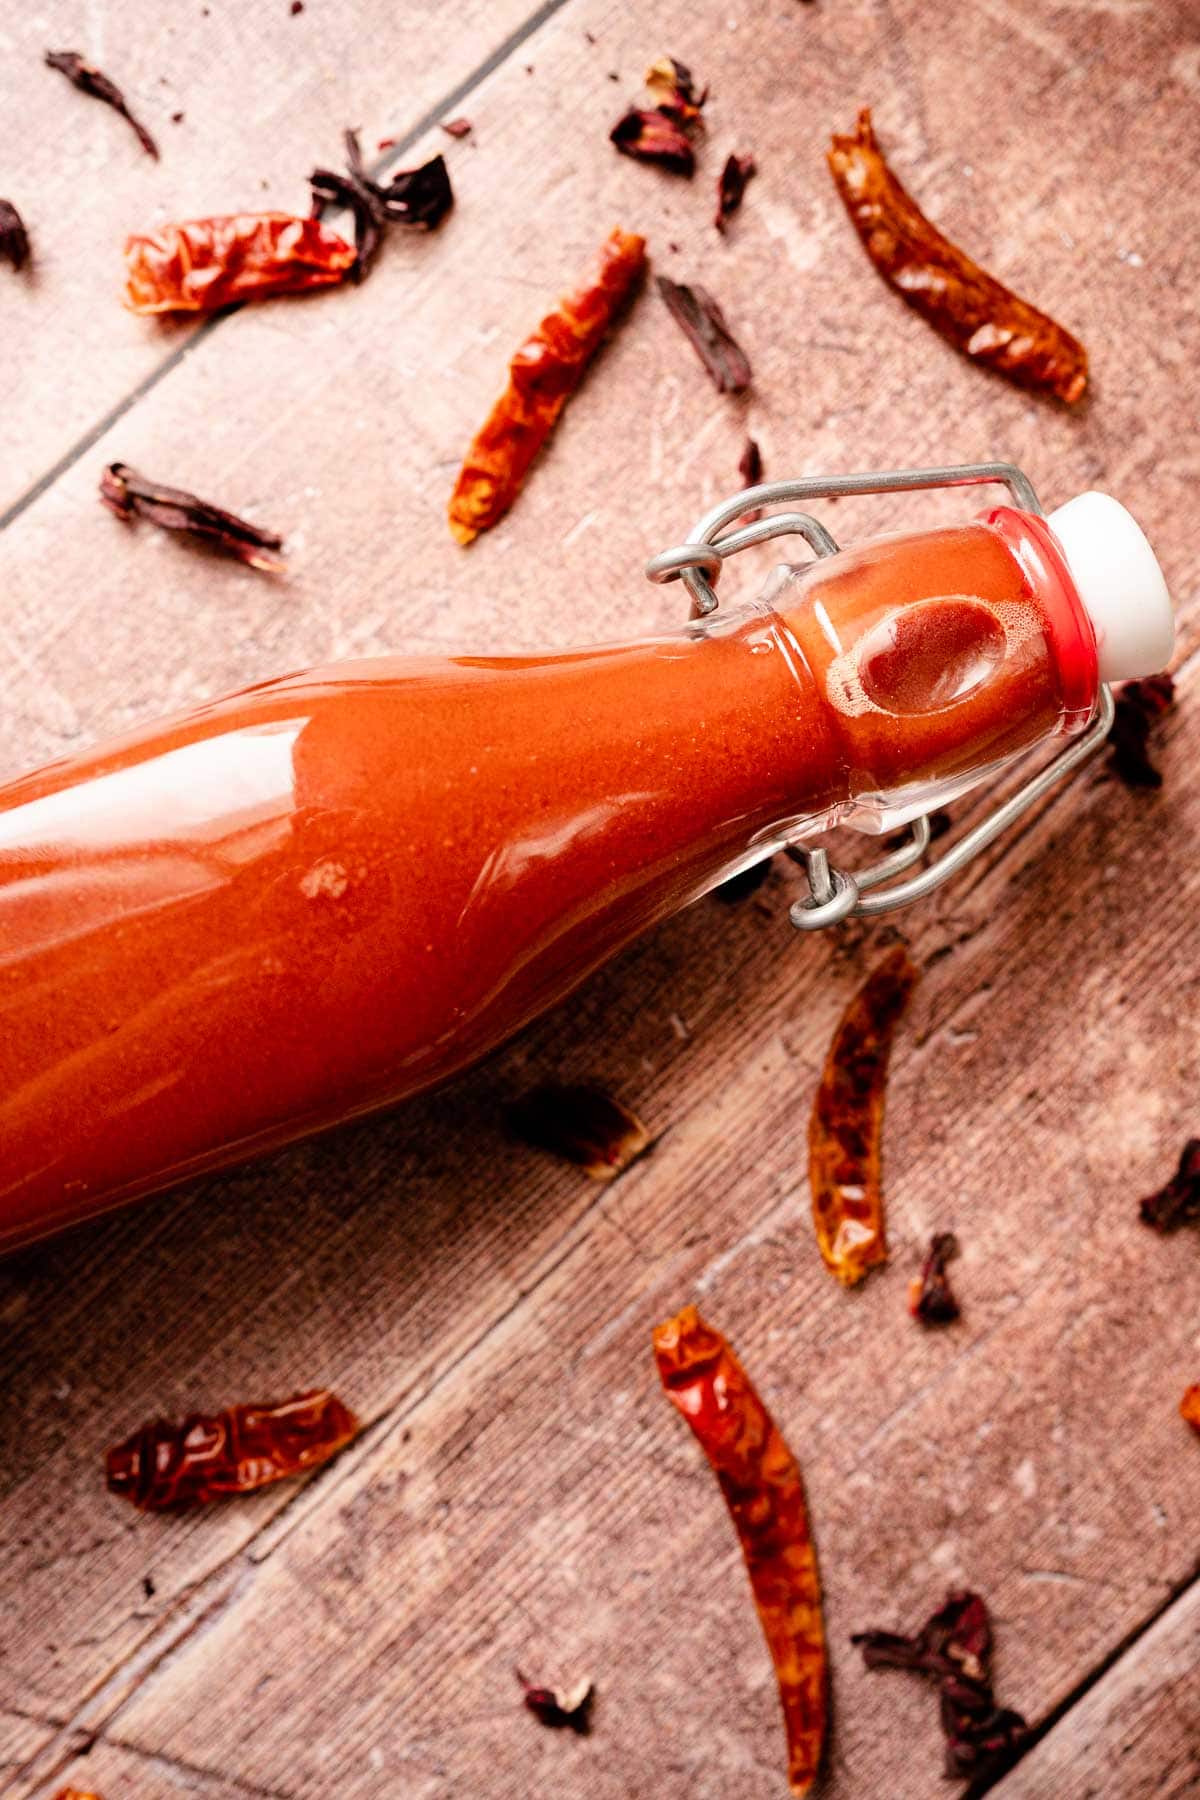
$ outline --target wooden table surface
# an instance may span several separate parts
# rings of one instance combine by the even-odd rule
[[[1180,705],[1162,733],[1163,792],[1135,795],[1094,765],[933,901],[886,927],[798,940],[785,920],[797,873],[785,866],[736,909],[704,901],[643,941],[490,1064],[419,1104],[25,1252],[0,1266],[0,1789],[27,1800],[70,1782],[114,1800],[247,1796],[515,1800],[764,1800],[785,1790],[776,1692],[727,1516],[695,1445],[657,1388],[649,1329],[691,1298],[733,1338],[805,1467],[828,1600],[836,1726],[824,1792],[841,1800],[923,1800],[943,1793],[935,1697],[909,1676],[865,1674],[849,1632],[915,1624],[957,1583],[980,1588],[997,1615],[999,1696],[1046,1730],[996,1792],[1007,1800],[1200,1793],[1200,1448],[1176,1414],[1181,1390],[1200,1375],[1200,1260],[1193,1235],[1160,1241],[1137,1223],[1136,1198],[1164,1180],[1198,1116],[1196,612],[1200,17],[1193,0],[728,0],[718,6],[627,0],[375,0],[47,2],[0,25],[1,191],[22,209],[36,248],[31,277],[0,272],[0,776],[72,751],[101,733],[306,662],[381,650],[569,644],[677,621],[680,591],[650,589],[639,566],[728,490],[749,429],[771,475],[1008,456],[1054,501],[1099,484],[1130,502],[1157,544],[1180,607]],[[344,125],[399,138],[402,161],[445,149],[458,203],[440,232],[390,241],[366,286],[183,326],[132,318],[118,303],[123,235],[174,216],[304,202],[307,168],[336,157]],[[647,233],[656,267],[714,290],[754,361],[755,388],[740,401],[718,397],[653,293],[645,293],[578,396],[510,518],[468,552],[450,541],[443,510],[457,464],[520,339],[615,222]],[[872,276],[827,177],[823,146],[868,101],[895,164],[942,227],[1081,334],[1092,352],[1092,396],[1072,414],[969,368]],[[813,1251],[805,1167],[807,1111],[832,1026],[865,969],[898,929],[925,972],[894,1057],[885,1145],[892,1265],[855,1294],[833,1286]],[[283,1393],[328,1382],[368,1421],[363,1438],[320,1476],[208,1512],[144,1519],[103,1492],[102,1451],[146,1416]],[[560,1072],[612,1086],[661,1134],[655,1152],[605,1188],[504,1138],[504,1100]],[[277,582],[106,515],[95,484],[113,458],[198,490],[287,532],[291,572]],[[606,130],[663,51],[713,83],[700,171],[691,184],[615,156]],[[958,1230],[961,1324],[927,1335],[906,1316],[905,1286],[931,1230]],[[120,81],[163,144],[153,165],[121,120],[40,66],[44,48],[81,48]],[[544,1732],[520,1709],[513,1667],[550,1681],[593,1675],[600,1695],[590,1738]],[[710,225],[715,174],[730,149],[753,149],[761,169],[726,240]],[[901,500],[838,507],[840,535],[946,511]],[[475,130],[452,143],[435,122],[460,112]]]

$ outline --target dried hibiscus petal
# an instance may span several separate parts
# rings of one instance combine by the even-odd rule
[[[587,1678],[564,1690],[534,1685],[517,1670],[517,1677],[524,1690],[524,1705],[543,1725],[551,1729],[569,1729],[586,1736],[590,1729],[592,1705],[595,1691],[593,1682]]]
[[[101,478],[100,493],[105,506],[126,523],[140,516],[164,529],[188,533],[255,568],[275,573],[284,568],[280,535],[257,526],[186,491],[151,482],[128,465],[120,462],[108,465]]]
[[[347,208],[355,220],[356,259],[349,274],[358,282],[367,274],[388,224],[399,223],[419,229],[433,229],[453,205],[453,194],[445,161],[439,154],[417,169],[397,172],[386,186],[369,176],[363,162],[358,133],[348,129],[344,134],[348,166],[344,172],[318,168],[309,176],[314,217],[328,204]]]
[[[1200,1434],[1200,1384],[1189,1386],[1180,1402],[1180,1413],[1183,1419],[1191,1425]]]
[[[825,1643],[820,1584],[800,1470],[785,1441],[728,1342],[690,1306],[656,1329],[652,1340],[663,1388],[697,1437],[716,1476],[738,1533],[759,1617],[775,1667],[787,1735],[789,1788],[794,1795],[807,1795],[818,1775],[827,1728],[828,1696]]]
[[[656,282],[659,293],[671,314],[692,345],[720,393],[740,393],[749,386],[751,379],[750,363],[730,331],[719,305],[703,287],[676,283],[664,276],[657,276]]]
[[[644,79],[645,85],[654,98],[659,109],[688,121],[695,121],[699,117],[708,95],[708,88],[698,91],[691,69],[676,58],[665,56],[656,59],[647,71]]]
[[[900,1668],[931,1676],[939,1682],[942,1728],[947,1740],[945,1769],[948,1776],[992,1781],[1017,1758],[1028,1742],[1028,1727],[1020,1713],[996,1707],[992,1687],[993,1640],[987,1607],[981,1596],[967,1591],[952,1593],[914,1637],[878,1630],[853,1635],[850,1641],[861,1649],[867,1669]]]
[[[717,204],[714,222],[719,231],[724,232],[727,221],[741,206],[747,184],[756,172],[756,163],[752,155],[731,154],[727,159],[718,181]]]
[[[45,65],[62,73],[79,90],[106,103],[125,119],[133,129],[143,149],[148,155],[157,160],[159,153],[155,141],[149,132],[131,112],[120,89],[106,76],[78,52],[45,52]]]
[[[601,251],[598,269],[546,316],[510,361],[508,383],[473,442],[464,461],[449,506],[450,530],[458,542],[466,544],[502,519],[516,499],[529,468],[623,306],[639,284],[645,267],[645,241],[638,235],[614,229]]]
[[[888,1062],[895,1029],[918,975],[903,946],[897,946],[875,967],[844,1013],[832,1040],[810,1121],[809,1168],[814,1220],[819,1248],[826,1266],[846,1286],[857,1284],[870,1268],[887,1260],[881,1185],[881,1141]]]
[[[1148,749],[1152,729],[1174,704],[1174,680],[1168,673],[1162,673],[1124,684],[1116,694],[1114,719],[1108,735],[1112,765],[1119,777],[1131,787],[1156,789],[1162,787],[1162,775],[1149,759]]]
[[[1164,1187],[1140,1201],[1140,1217],[1144,1223],[1166,1235],[1186,1225],[1200,1223],[1200,1139],[1193,1139],[1185,1143],[1176,1172]]]
[[[931,224],[890,170],[875,139],[869,109],[863,108],[854,134],[834,137],[828,160],[836,184],[866,251],[879,273],[907,302],[967,357],[1028,387],[1047,390],[1069,404],[1081,398],[1088,380],[1088,358],[1082,343],[1056,321],[1016,295],[981,268]]]
[[[695,170],[695,155],[692,143],[679,123],[672,117],[660,111],[630,108],[610,130],[610,140],[621,153],[636,159],[655,163],[675,173],[690,177]]]
[[[139,315],[179,311],[213,311],[234,303],[338,284],[346,278],[358,260],[355,249],[317,219],[269,213],[229,215],[163,226],[154,234],[130,236],[124,249],[127,268],[126,304]]]
[[[457,117],[441,122],[440,128],[453,138],[460,139],[464,138],[470,134],[473,128],[471,120],[465,117]]]
[[[0,198],[0,261],[8,261],[15,271],[19,271],[29,259],[30,249],[28,235],[20,214],[11,202]]]
[[[958,1243],[954,1233],[940,1233],[933,1236],[920,1275],[913,1278],[909,1287],[909,1310],[916,1319],[927,1325],[939,1325],[953,1322],[960,1317],[960,1307],[950,1285],[947,1269],[948,1262],[958,1255]]]
[[[763,460],[758,442],[748,436],[738,466],[744,487],[755,486],[762,482],[764,473]],[[763,516],[764,508],[759,507],[750,509],[739,517],[742,523],[754,523]]]
[[[236,1405],[214,1415],[192,1414],[178,1424],[160,1420],[148,1422],[130,1438],[110,1449],[107,1456],[107,1488],[143,1510],[162,1510],[248,1492],[325,1464],[358,1433],[358,1421],[329,1390],[312,1390],[273,1405]]]
[[[609,1180],[625,1169],[650,1146],[651,1136],[642,1122],[618,1100],[604,1090],[584,1084],[566,1085],[544,1084],[507,1107],[505,1117],[512,1134],[533,1147],[549,1151],[582,1168],[594,1180]]]

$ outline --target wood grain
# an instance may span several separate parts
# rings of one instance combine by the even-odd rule
[[[817,1263],[806,1213],[804,1128],[829,1030],[886,931],[802,943],[787,930],[788,870],[736,910],[705,903],[664,927],[487,1067],[417,1106],[0,1264],[0,1349],[10,1401],[0,1426],[0,1790],[39,1800],[68,1774],[106,1793],[369,1795],[759,1800],[778,1791],[782,1743],[769,1669],[719,1496],[654,1381],[649,1326],[694,1294],[733,1340],[804,1464],[830,1603],[837,1714],[831,1796],[942,1794],[935,1706],[916,1682],[864,1673],[845,1640],[860,1625],[913,1623],[958,1579],[976,1582],[998,1609],[1000,1696],[1044,1717],[1191,1573],[1199,1519],[1175,1404],[1194,1362],[1195,1246],[1145,1235],[1132,1202],[1172,1166],[1198,1080],[1193,670],[1165,735],[1166,790],[1146,798],[1090,771],[931,906],[900,921],[927,973],[896,1055],[884,1154],[894,1264],[857,1296],[836,1291]],[[679,595],[642,584],[637,567],[731,486],[748,424],[774,473],[1009,453],[1054,502],[1095,481],[1134,503],[1186,604],[1200,576],[1183,418],[1193,412],[1200,328],[1183,276],[1200,234],[1181,174],[1200,138],[1184,5],[1075,7],[779,4],[717,25],[674,3],[647,22],[628,0],[568,5],[463,102],[477,129],[454,153],[458,208],[439,235],[392,245],[362,291],[242,313],[195,350],[0,536],[0,768],[12,773],[97,733],[290,665],[381,648],[581,641],[680,616]],[[707,282],[746,341],[758,379],[747,403],[719,402],[649,293],[603,355],[507,522],[464,554],[444,532],[444,498],[512,347],[615,221],[647,232],[660,267]],[[1041,405],[964,365],[873,280],[822,168],[823,141],[867,99],[905,177],[942,227],[1081,332],[1092,353],[1097,395],[1078,417]],[[334,1384],[372,1425],[362,1445],[306,1486],[175,1521],[126,1517],[98,1480],[103,1447],[147,1415],[320,1382]],[[665,1134],[659,1148],[605,1193],[503,1140],[503,1100],[549,1074],[608,1082]],[[93,497],[100,464],[120,456],[287,530],[293,573],[275,584],[107,518]],[[715,81],[703,171],[691,187],[609,155],[604,130],[662,49]],[[960,1234],[963,1327],[927,1337],[905,1315],[904,1282],[932,1228]],[[544,1734],[520,1709],[513,1664],[545,1680],[591,1673],[601,1690],[593,1739]],[[725,243],[711,230],[711,188],[728,149],[753,149],[761,170]],[[835,509],[840,534],[917,515],[912,502]],[[1152,1744],[1127,1797],[1155,1793]]]

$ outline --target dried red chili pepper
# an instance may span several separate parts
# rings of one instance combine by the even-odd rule
[[[73,1787],[60,1789],[53,1800],[101,1800],[99,1796],[90,1791],[79,1790]]]
[[[1142,1222],[1164,1234],[1169,1234],[1186,1225],[1200,1223],[1200,1138],[1189,1140],[1182,1150],[1176,1172],[1161,1189],[1141,1200],[1139,1209]]]
[[[8,261],[15,271],[20,271],[29,258],[30,250],[28,235],[20,214],[11,202],[0,198],[0,261]]]
[[[342,283],[356,263],[356,249],[318,220],[275,213],[230,215],[164,226],[152,234],[130,236],[125,249],[127,272],[126,304],[137,314],[154,314],[178,311],[213,311],[231,304]]]
[[[280,551],[283,541],[279,534],[260,528],[183,490],[150,482],[125,463],[112,463],[104,471],[99,485],[102,502],[125,523],[142,516],[165,530],[188,533],[255,568],[275,573],[285,568],[282,557],[271,553]]]
[[[527,472],[621,308],[639,282],[645,266],[645,241],[638,235],[615,229],[602,248],[598,270],[547,315],[510,361],[508,383],[467,453],[448,507],[452,535],[463,545],[502,519],[516,499]]]
[[[1051,392],[1068,404],[1079,400],[1088,380],[1088,355],[1079,340],[1046,314],[1019,297],[978,266],[927,219],[887,165],[872,129],[870,109],[862,108],[854,135],[834,135],[828,161],[837,187],[871,261],[892,288],[967,357],[1026,386]]]
[[[179,1424],[161,1420],[150,1421],[131,1437],[110,1449],[107,1456],[107,1488],[143,1510],[163,1510],[256,1490],[275,1481],[306,1472],[327,1462],[358,1433],[358,1422],[329,1390],[312,1390],[271,1405],[236,1405],[214,1415],[193,1414]]]
[[[131,112],[120,89],[106,76],[79,53],[73,52],[45,52],[45,65],[63,74],[79,90],[106,103],[125,119],[133,129],[143,149],[148,155],[157,160],[159,152],[155,141],[149,132]]]
[[[656,283],[659,293],[671,314],[696,352],[720,393],[740,393],[750,385],[752,371],[749,361],[730,331],[720,307],[705,288],[676,283],[664,276],[657,276]]]
[[[940,1233],[933,1236],[920,1274],[912,1278],[909,1287],[909,1309],[913,1317],[926,1325],[940,1325],[953,1322],[961,1316],[961,1309],[951,1288],[947,1272],[947,1263],[958,1255],[959,1247],[954,1233]]]
[[[728,1342],[690,1306],[655,1330],[653,1338],[657,1367],[667,1394],[695,1433],[717,1478],[737,1529],[760,1620],[776,1670],[787,1735],[789,1787],[794,1795],[808,1794],[819,1771],[827,1725],[828,1691],[820,1584],[799,1466]]]
[[[817,1240],[825,1264],[843,1285],[856,1285],[872,1267],[887,1260],[880,1174],[880,1147],[889,1056],[895,1028],[918,974],[903,946],[896,946],[875,967],[844,1013],[833,1038],[812,1112],[809,1137],[809,1172]]]
[[[877,1630],[852,1635],[851,1643],[861,1648],[867,1669],[899,1668],[933,1676],[940,1684],[941,1725],[947,1741],[945,1774],[958,1779],[994,1780],[1019,1757],[1028,1742],[1028,1724],[1018,1712],[996,1707],[992,1684],[993,1639],[987,1605],[977,1593],[953,1592],[914,1637]]]
[[[727,159],[717,184],[717,205],[714,221],[716,228],[723,233],[728,220],[741,206],[747,184],[757,171],[755,160],[752,155],[731,154]]]
[[[1180,1403],[1180,1413],[1183,1419],[1188,1423],[1200,1434],[1200,1383],[1189,1387],[1186,1391]]]
[[[588,1735],[591,1723],[591,1712],[595,1691],[593,1682],[586,1679],[564,1690],[533,1685],[517,1670],[517,1678],[524,1690],[524,1705],[545,1727],[552,1729],[570,1729],[581,1735]]]
[[[629,1166],[651,1145],[651,1135],[637,1116],[604,1090],[583,1084],[571,1085],[545,1084],[507,1107],[505,1117],[510,1130],[525,1143],[559,1156],[580,1167],[595,1180],[609,1180]]]
[[[1130,787],[1156,789],[1162,787],[1162,774],[1150,761],[1148,751],[1152,729],[1174,705],[1174,680],[1167,672],[1123,684],[1116,695],[1114,718],[1108,736],[1112,765],[1118,776]]]

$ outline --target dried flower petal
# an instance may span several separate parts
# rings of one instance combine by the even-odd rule
[[[545,1084],[507,1107],[505,1118],[512,1133],[533,1147],[551,1152],[580,1167],[595,1180],[609,1180],[629,1166],[651,1145],[651,1136],[641,1121],[611,1094],[594,1086]]]
[[[272,1405],[237,1405],[215,1415],[193,1414],[177,1424],[161,1420],[150,1421],[131,1437],[108,1451],[107,1487],[142,1510],[162,1510],[248,1492],[325,1464],[358,1433],[358,1422],[329,1390],[313,1390]]]
[[[186,491],[151,482],[125,463],[110,463],[101,477],[100,492],[103,502],[121,521],[130,522],[136,517],[144,517],[165,530],[189,533],[254,568],[278,574],[285,566],[283,558],[273,553],[282,550],[283,539],[279,534],[257,526]]]
[[[1176,1172],[1166,1185],[1140,1202],[1140,1216],[1143,1222],[1162,1233],[1168,1234],[1186,1225],[1200,1223],[1200,1138],[1190,1140],[1184,1145]]]
[[[653,1338],[657,1366],[666,1393],[698,1438],[718,1481],[737,1530],[762,1628],[774,1663],[787,1734],[789,1787],[794,1796],[808,1795],[819,1771],[828,1726],[828,1686],[820,1584],[800,1468],[729,1343],[690,1306],[655,1330]]]
[[[724,232],[727,221],[741,206],[747,184],[756,172],[756,163],[752,155],[731,154],[727,159],[718,182],[717,192],[718,196],[714,223],[719,231]]]
[[[674,318],[692,345],[720,393],[740,393],[749,386],[751,379],[750,363],[731,333],[718,304],[704,288],[676,283],[663,275],[656,278],[658,292]]]
[[[425,163],[413,169],[396,172],[381,192],[389,220],[418,230],[433,230],[453,207],[454,198],[448,170],[444,157],[439,153]]]
[[[1113,769],[1130,787],[1156,789],[1162,786],[1162,773],[1149,761],[1148,748],[1152,728],[1174,705],[1174,680],[1168,673],[1162,673],[1124,684],[1115,695],[1115,718],[1108,734]]]
[[[593,1682],[587,1678],[566,1689],[534,1686],[517,1670],[517,1677],[524,1690],[524,1704],[543,1726],[553,1729],[569,1728],[580,1735],[587,1735],[590,1729],[592,1705],[595,1691]]]
[[[879,273],[900,296],[967,357],[1028,387],[1048,390],[1068,404],[1080,399],[1088,382],[1088,356],[1081,342],[1053,319],[1011,292],[942,235],[923,214],[889,168],[873,133],[870,110],[863,108],[854,134],[834,137],[828,159],[834,180],[866,251]]]
[[[698,93],[690,67],[672,57],[664,56],[655,60],[646,73],[644,81],[660,110],[671,114],[684,121],[696,121],[707,99],[708,87]]]
[[[953,1233],[934,1234],[920,1275],[913,1278],[909,1287],[909,1310],[924,1325],[940,1325],[953,1322],[960,1317],[960,1307],[951,1289],[946,1268],[947,1263],[958,1255],[958,1243]]]
[[[695,153],[691,143],[678,121],[661,111],[631,108],[619,119],[610,132],[610,140],[621,153],[639,160],[655,163],[675,173],[690,177],[695,170]]]
[[[874,1266],[887,1260],[881,1185],[881,1139],[888,1064],[895,1029],[918,975],[902,944],[894,948],[876,966],[845,1011],[832,1040],[810,1121],[809,1166],[814,1222],[820,1252],[827,1267],[844,1285],[855,1285]]]
[[[453,194],[445,161],[439,154],[417,169],[396,172],[386,187],[367,174],[357,132],[348,128],[344,133],[348,167],[345,173],[318,168],[309,177],[314,218],[326,204],[350,209],[355,221],[356,258],[350,274],[358,282],[366,276],[389,223],[398,223],[424,230],[435,228],[453,205]]]
[[[453,138],[459,139],[464,138],[472,132],[472,122],[465,117],[457,117],[453,119],[441,122],[441,129]]]
[[[158,148],[152,136],[130,111],[120,89],[106,76],[79,53],[71,52],[45,52],[45,64],[63,74],[77,89],[106,103],[128,121],[145,152],[157,161],[159,155]]]
[[[0,199],[0,261],[8,261],[15,271],[19,271],[29,259],[30,247],[26,228],[15,206],[7,200]]]
[[[758,485],[763,479],[764,471],[760,448],[756,440],[748,437],[739,462],[738,469],[745,487]],[[754,523],[763,516],[764,509],[760,507],[750,509],[740,516],[740,523]]]
[[[939,1683],[942,1728],[947,1740],[945,1771],[950,1777],[993,1780],[1015,1760],[1027,1743],[1028,1728],[1020,1713],[996,1707],[992,1689],[992,1633],[986,1604],[977,1593],[953,1592],[914,1637],[878,1630],[852,1635],[851,1642],[861,1648],[867,1669],[900,1668],[935,1677]]]
[[[1200,1434],[1200,1383],[1189,1387],[1186,1391],[1180,1403],[1180,1413],[1183,1419],[1187,1422]]]

